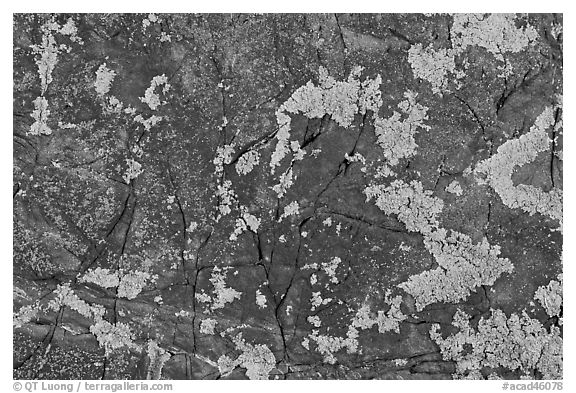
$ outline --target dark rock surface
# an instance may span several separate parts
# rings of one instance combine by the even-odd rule
[[[562,17],[557,15],[187,15],[19,14],[14,16],[14,173],[14,379],[212,379],[216,378],[339,379],[562,378],[562,276]],[[425,279],[421,294],[407,284],[432,271],[442,275]],[[278,161],[283,130],[282,116],[288,117],[288,146]],[[466,335],[464,349],[449,340]],[[293,177],[279,193],[280,176]],[[541,352],[526,357],[525,348],[539,348]],[[469,329],[457,324],[463,314]],[[485,352],[499,353],[494,361]]]

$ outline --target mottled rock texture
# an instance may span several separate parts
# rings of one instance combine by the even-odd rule
[[[14,16],[13,162],[14,256],[14,378],[29,379],[339,379],[562,378],[562,15],[447,15],[439,14],[349,15],[19,14]]]

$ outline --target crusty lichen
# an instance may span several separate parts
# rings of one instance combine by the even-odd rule
[[[215,328],[217,324],[217,320],[216,319],[208,318],[204,318],[200,323],[199,329],[200,333],[205,334],[211,335],[215,334]]]
[[[44,97],[40,96],[35,99],[33,103],[35,108],[31,115],[31,117],[35,120],[30,129],[30,134],[35,135],[48,135],[52,134],[52,130],[47,123],[50,112],[48,108],[48,101]]]
[[[33,135],[49,135],[53,132],[47,124],[49,114],[48,103],[46,96],[49,86],[53,79],[52,74],[57,64],[57,57],[61,50],[71,51],[69,45],[57,43],[53,33],[57,33],[64,36],[69,36],[71,41],[82,44],[81,38],[77,36],[77,29],[73,19],[69,18],[66,24],[62,26],[55,22],[52,17],[41,26],[42,36],[42,42],[38,45],[31,45],[31,49],[36,57],[35,61],[37,65],[41,83],[41,89],[40,96],[34,100],[34,110],[31,116],[36,120],[31,127],[29,133]]]
[[[127,167],[126,171],[122,177],[124,181],[128,184],[134,179],[136,179],[142,172],[142,165],[138,162],[133,159],[130,158],[125,160],[127,165]]]
[[[217,186],[216,195],[219,199],[218,210],[218,215],[216,221],[220,220],[222,217],[227,215],[231,213],[231,207],[234,201],[236,201],[236,195],[232,187],[232,183],[230,180],[226,180]]]
[[[147,348],[147,353],[149,361],[146,380],[157,380],[161,379],[162,370],[166,362],[171,358],[171,354],[166,351],[165,349],[161,348],[155,340],[149,340]]]
[[[392,293],[390,289],[385,291],[384,302],[388,307],[388,311],[379,310],[375,316],[373,316],[369,304],[365,303],[360,307],[352,321],[352,326],[357,329],[363,330],[372,328],[372,327],[377,324],[379,333],[383,333],[391,331],[398,333],[400,333],[400,323],[408,317],[401,311],[400,306],[402,302],[402,296],[398,295],[392,297]]]
[[[149,13],[147,17],[143,18],[142,23],[142,32],[144,33],[148,27],[152,24],[157,23],[160,21],[158,17],[158,16],[153,13]]]
[[[134,334],[127,324],[120,322],[113,324],[103,319],[98,319],[95,324],[90,326],[90,332],[95,335],[100,346],[104,348],[107,354],[123,347],[132,348],[136,348],[134,341]]]
[[[406,230],[428,234],[439,225],[437,216],[440,214],[443,208],[443,201],[432,196],[432,191],[428,190],[424,190],[422,184],[418,181],[414,180],[410,183],[406,183],[401,180],[395,180],[387,186],[381,185],[372,185],[367,187],[364,191],[368,201],[375,199],[375,203],[384,213],[397,215],[399,220],[406,224]]]
[[[434,257],[439,266],[435,268],[410,277],[407,281],[398,285],[415,298],[417,310],[421,310],[429,304],[440,302],[457,302],[465,298],[476,288],[482,285],[493,285],[498,278],[504,273],[510,273],[514,270],[512,263],[506,258],[499,258],[500,250],[499,246],[491,246],[485,237],[481,242],[475,244],[469,236],[452,230],[449,236],[444,228],[432,233],[430,237],[425,237],[424,244]]]
[[[105,310],[101,307],[91,306],[75,294],[69,283],[65,283],[58,286],[54,292],[56,297],[49,302],[47,308],[57,312],[62,307],[67,307],[77,312],[86,318],[94,318],[101,317]]]
[[[562,325],[563,318],[561,317],[563,302],[563,274],[558,274],[558,281],[554,280],[551,280],[548,285],[539,287],[536,292],[534,297],[542,306],[550,317],[559,317],[559,324]]]
[[[497,67],[503,71],[500,76],[506,77],[512,73],[512,65],[504,57],[504,53],[517,53],[523,50],[538,39],[538,33],[529,23],[523,28],[516,27],[515,20],[517,15],[511,14],[452,14],[453,22],[450,31],[451,47],[435,49],[432,43],[425,47],[420,43],[413,44],[408,52],[408,60],[411,65],[415,77],[428,81],[431,85],[433,93],[441,95],[444,91],[448,91],[448,74],[453,74],[456,88],[460,88],[459,80],[465,76],[466,58],[463,62],[463,69],[458,69],[455,62],[455,58],[465,52],[469,46],[478,46],[484,48],[504,65]]]
[[[116,72],[112,70],[107,67],[106,63],[102,63],[96,71],[96,79],[94,83],[94,87],[96,92],[99,96],[103,96],[109,92],[111,88],[111,85],[116,75]]]
[[[22,307],[17,312],[13,314],[13,327],[18,328],[30,322],[35,319],[39,311],[37,306],[33,305],[26,305]]]
[[[328,304],[329,303],[334,299],[330,298],[322,298],[320,290],[315,292],[312,292],[310,301],[311,305],[311,311],[315,311],[319,306]]]
[[[241,213],[241,217],[237,219],[234,231],[228,239],[233,241],[237,240],[239,235],[248,230],[256,234],[260,225],[261,220],[253,215],[249,213],[243,208],[241,208],[242,212]]]
[[[517,139],[510,140],[498,147],[497,153],[489,158],[478,163],[474,170],[478,183],[490,185],[500,197],[503,203],[510,208],[519,208],[531,215],[538,213],[557,220],[562,228],[562,201],[563,191],[555,186],[551,191],[546,192],[539,188],[529,185],[522,184],[515,186],[512,177],[515,167],[529,163],[536,159],[539,153],[549,150],[551,146],[551,142],[546,130],[555,124],[555,107],[549,106],[538,116],[528,133],[521,136]]]
[[[69,283],[65,283],[58,286],[55,291],[55,298],[50,301],[47,306],[48,310],[58,311],[63,307],[67,307],[77,312],[84,317],[95,321],[90,327],[90,332],[95,335],[98,342],[105,350],[107,354],[124,347],[131,349],[139,350],[139,347],[133,342],[134,336],[129,325],[118,321],[113,324],[104,319],[105,308],[100,305],[91,305],[84,301],[74,292]]]
[[[132,271],[134,272],[129,272],[121,276],[119,284],[117,293],[118,297],[129,299],[133,299],[137,297],[150,280],[154,281],[157,279],[157,275],[153,275],[147,272],[143,271]]]
[[[217,147],[216,154],[213,160],[213,164],[215,165],[215,172],[217,175],[221,175],[224,169],[224,164],[228,164],[232,161],[232,157],[234,153],[235,144],[225,144],[225,145]]]
[[[299,213],[299,208],[300,210],[299,204],[297,201],[293,201],[284,207],[284,211],[281,216],[279,220],[281,221],[284,218],[294,215],[298,215]]]
[[[336,360],[335,353],[345,349],[350,354],[357,353],[358,349],[358,331],[354,326],[349,326],[346,337],[342,337],[320,334],[318,329],[314,329],[310,335],[309,334],[303,344],[309,347],[309,341],[312,340],[316,345],[316,351],[323,355],[323,362],[330,364],[335,364]]]
[[[165,104],[165,101],[161,101],[159,95],[155,91],[157,87],[164,85],[162,88],[162,93],[167,94],[171,86],[168,82],[167,76],[163,74],[158,76],[153,77],[150,87],[146,89],[144,97],[140,97],[140,101],[148,105],[151,110],[155,110],[161,105]]]
[[[433,93],[440,94],[448,89],[448,73],[456,74],[456,70],[453,49],[443,48],[435,50],[431,44],[425,48],[420,43],[411,46],[408,52],[408,60],[413,70],[414,76],[427,81],[431,84]]]
[[[227,268],[221,268],[217,266],[213,268],[209,281],[213,284],[214,290],[214,297],[204,294],[204,296],[196,295],[197,301],[210,303],[209,307],[211,311],[223,308],[227,303],[231,303],[236,299],[240,299],[242,294],[231,287],[227,287],[225,281]]]
[[[462,188],[457,180],[453,180],[444,190],[457,196],[461,196],[463,192]]]
[[[331,283],[337,284],[339,281],[336,274],[339,266],[342,261],[340,257],[334,257],[328,262],[323,262],[321,266],[322,270],[327,274]]]
[[[256,292],[255,296],[256,300],[256,303],[259,308],[263,309],[267,307],[267,299],[265,295],[263,295],[259,288]]]
[[[428,130],[431,128],[423,123],[428,119],[427,112],[428,108],[416,102],[417,93],[410,91],[404,93],[405,100],[401,101],[398,106],[402,113],[394,111],[392,116],[385,119],[377,117],[374,124],[378,144],[382,149],[387,162],[390,166],[394,166],[398,164],[400,159],[410,157],[414,155],[417,147],[414,136],[419,129]],[[401,115],[405,118],[401,120]]]
[[[145,119],[141,114],[139,114],[134,117],[134,121],[143,125],[145,130],[148,131],[159,122],[164,119],[162,116],[152,115],[149,117]],[[127,113],[129,113],[133,112],[128,108],[124,110],[129,112]],[[111,100],[113,99],[112,97]]]
[[[301,114],[310,119],[322,118],[327,115],[342,127],[349,127],[352,123],[356,114],[365,114],[371,110],[376,117],[382,104],[380,88],[381,80],[380,74],[373,79],[368,78],[363,81],[359,80],[363,67],[356,66],[351,71],[347,79],[342,81],[338,81],[329,75],[327,70],[323,67],[319,67],[319,82],[317,86],[310,81],[296,90],[276,111],[276,117],[278,128],[276,135],[277,143],[271,157],[270,164],[272,175],[288,154],[292,152],[292,158],[290,164],[279,177],[279,183],[272,187],[280,199],[284,196],[295,180],[292,168],[295,162],[303,159],[306,153],[300,146],[299,142],[290,140],[291,119],[290,114]]]
[[[516,14],[499,14],[495,13],[490,15],[478,14],[453,14],[453,24],[451,30],[451,38],[453,47],[459,52],[463,51],[469,46],[478,46],[482,47],[499,59],[503,59],[502,54],[507,52],[518,53],[534,42],[538,37],[538,33],[534,27],[529,24],[523,27],[517,27],[515,22]]]
[[[470,317],[459,309],[454,316],[452,324],[460,331],[444,339],[439,332],[440,325],[434,324],[430,331],[430,336],[438,345],[445,360],[456,362],[455,378],[466,378],[471,374],[477,378],[481,376],[480,372],[486,368],[494,370],[502,367],[512,370],[519,370],[524,376],[529,376],[536,371],[542,374],[543,379],[562,379],[562,340],[559,329],[553,326],[548,332],[539,321],[531,318],[524,312],[520,315],[512,314],[508,317],[500,310],[491,309],[491,316],[481,318],[476,329],[470,326]]]
[[[255,150],[250,150],[239,157],[238,161],[236,162],[235,169],[239,175],[245,175],[251,172],[255,166],[259,165],[260,154]]]
[[[99,267],[87,271],[83,276],[79,278],[79,282],[84,283],[92,283],[97,285],[103,288],[110,288],[117,287],[120,282],[120,278],[118,272],[113,272],[108,269]]]
[[[290,166],[281,174],[279,183],[273,189],[280,199],[294,182],[292,167],[295,161],[303,159],[305,153],[295,141],[290,141],[291,114],[301,114],[310,119],[321,118],[328,114],[339,126],[348,127],[352,124],[356,113],[364,114],[369,110],[376,114],[383,103],[380,90],[381,79],[380,75],[373,79],[369,78],[363,81],[359,80],[363,67],[356,66],[351,71],[347,79],[343,81],[338,81],[329,75],[327,70],[323,67],[319,67],[319,84],[315,85],[310,81],[296,90],[276,111],[276,117],[278,128],[276,135],[277,143],[270,159],[271,174],[275,174],[276,167],[280,166],[282,160],[292,151],[293,156]]]
[[[466,298],[473,289],[481,285],[492,285],[501,274],[512,271],[513,266],[507,258],[499,258],[500,250],[499,246],[491,246],[486,239],[476,245],[469,236],[455,231],[449,231],[439,227],[438,216],[443,208],[442,200],[432,196],[432,191],[424,190],[421,182],[413,181],[409,184],[397,179],[388,186],[372,185],[363,190],[368,200],[376,199],[376,205],[387,214],[395,214],[406,226],[407,230],[420,233],[424,236],[424,246],[434,257],[439,266],[437,268],[414,275],[398,286],[412,295],[415,299],[417,309],[421,310],[428,305],[437,302],[455,302]]]
[[[290,167],[281,174],[279,179],[279,183],[273,186],[271,189],[277,193],[278,198],[282,198],[286,193],[289,188],[293,185],[294,180],[293,175],[293,171],[291,167]]]
[[[321,320],[319,316],[317,315],[312,315],[314,316],[309,316],[307,317],[307,321],[313,326],[317,328],[321,326]]]
[[[275,368],[276,362],[276,358],[270,349],[265,344],[259,344],[253,345],[246,342],[242,337],[242,333],[238,333],[232,340],[235,345],[237,351],[241,352],[239,356],[234,360],[226,355],[222,355],[218,360],[218,367],[222,376],[226,376],[237,367],[242,367],[246,369],[246,376],[252,380],[265,380],[269,379],[270,372]]]
[[[118,271],[114,272],[99,267],[95,269],[87,271],[83,276],[79,278],[79,282],[84,283],[92,283],[104,288],[117,288],[117,296],[121,298],[133,299],[137,297],[149,281],[153,281],[157,279],[157,275],[153,275],[144,271],[133,271],[124,274]]]

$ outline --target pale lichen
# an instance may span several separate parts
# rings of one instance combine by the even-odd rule
[[[95,335],[100,346],[104,348],[106,353],[108,354],[123,347],[132,348],[136,348],[134,341],[134,334],[127,324],[120,322],[113,324],[103,319],[98,319],[95,324],[90,326],[90,332]]]
[[[410,277],[407,281],[398,285],[415,298],[417,310],[421,310],[429,304],[440,302],[457,302],[465,298],[476,288],[482,285],[493,285],[498,278],[504,273],[509,273],[513,272],[513,266],[507,258],[499,258],[500,250],[499,246],[491,246],[485,237],[480,243],[473,243],[471,237],[453,230],[448,237],[444,229],[440,229],[424,239],[424,244],[434,257],[439,266],[435,268]]]
[[[72,289],[69,283],[61,284],[56,288],[55,293],[56,297],[49,302],[47,308],[52,310],[57,311],[62,307],[67,307],[77,312],[86,318],[91,318],[102,317],[104,310],[100,307],[93,307],[77,296]]]
[[[153,281],[157,279],[157,275],[153,275],[144,271],[135,271],[124,274],[120,272],[113,272],[108,269],[98,267],[97,268],[86,272],[83,276],[79,278],[79,282],[84,283],[92,283],[104,288],[117,288],[117,296],[121,298],[133,299],[136,298],[149,281]]]
[[[539,153],[549,150],[551,146],[551,141],[546,130],[555,124],[555,108],[549,105],[536,119],[529,132],[516,139],[510,140],[498,147],[497,153],[489,158],[478,163],[474,170],[478,183],[490,185],[500,197],[503,203],[510,208],[519,208],[531,215],[538,213],[557,220],[562,228],[562,203],[563,191],[555,186],[551,191],[546,192],[537,187],[521,184],[516,186],[511,178],[515,168],[534,161]]]
[[[408,60],[411,65],[415,77],[428,81],[431,85],[433,93],[440,94],[448,90],[448,74],[453,74],[456,88],[460,88],[459,80],[465,76],[465,70],[467,66],[467,59],[462,60],[463,69],[456,69],[455,58],[463,53],[470,46],[476,46],[484,48],[499,61],[503,62],[503,65],[498,67],[502,72],[499,76],[506,77],[512,74],[512,64],[504,57],[504,53],[517,53],[523,50],[535,41],[538,37],[537,31],[529,24],[522,28],[516,26],[515,22],[516,16],[512,14],[453,14],[453,22],[450,30],[451,48],[443,48],[435,49],[431,43],[425,49],[421,43],[413,44],[408,52]]]
[[[481,377],[480,371],[486,368],[495,370],[501,367],[511,370],[518,370],[526,376],[536,371],[542,374],[543,379],[562,379],[562,338],[557,327],[552,326],[549,333],[538,320],[530,318],[525,311],[520,316],[513,313],[508,317],[500,310],[491,309],[491,316],[481,318],[476,329],[470,326],[470,317],[459,309],[455,315],[452,324],[460,331],[444,339],[439,332],[440,325],[434,324],[430,331],[430,336],[439,346],[444,360],[456,362],[455,378],[464,378],[472,376]]]
[[[47,125],[48,118],[50,114],[50,110],[48,108],[48,101],[42,96],[38,96],[33,102],[35,108],[31,115],[31,117],[35,120],[30,129],[29,133],[33,135],[50,135],[52,132],[51,128]]]
[[[157,279],[157,276],[143,271],[133,271],[135,272],[130,272],[122,276],[120,280],[117,293],[118,297],[132,299],[136,298],[149,281]]]
[[[229,180],[225,180],[217,186],[217,189],[215,195],[219,198],[218,211],[218,215],[215,221],[219,221],[222,217],[227,215],[231,213],[231,207],[233,203],[236,199],[236,195],[232,187],[232,182]]]
[[[224,164],[230,164],[232,157],[234,153],[234,148],[235,148],[234,144],[225,144],[225,145],[217,147],[215,158],[213,159],[213,163],[215,166],[215,173],[220,175],[223,171]]]
[[[256,302],[257,306],[262,309],[267,307],[267,301],[266,296],[262,294],[262,293],[259,288],[255,293]]]
[[[480,14],[453,14],[453,24],[451,30],[451,38],[453,47],[459,52],[463,51],[469,46],[478,46],[484,48],[498,59],[503,61],[503,54],[508,52],[517,53],[523,50],[538,38],[538,33],[534,27],[529,24],[523,27],[517,27],[515,22],[516,14],[499,14],[495,13],[490,15]]]
[[[379,185],[372,185],[363,190],[368,200],[375,199],[375,203],[384,213],[397,215],[399,220],[405,224],[407,230],[415,232],[430,233],[434,227],[439,225],[437,217],[443,208],[443,201],[432,196],[432,191],[428,190],[424,190],[422,184],[414,179],[411,183],[406,183],[401,180],[394,180],[389,186]]]
[[[67,307],[75,311],[84,317],[93,320],[94,322],[89,329],[91,333],[95,335],[100,346],[104,348],[107,354],[124,347],[137,350],[140,348],[133,341],[134,336],[129,325],[118,321],[113,324],[104,319],[105,310],[103,306],[99,305],[90,305],[79,297],[72,289],[69,283],[65,283],[58,286],[54,292],[56,296],[47,305],[48,310],[58,311],[63,307]]]
[[[335,284],[339,282],[339,281],[336,275],[338,267],[342,261],[340,257],[334,257],[328,262],[323,262],[321,265],[322,270],[328,275],[330,282]]]
[[[255,166],[257,166],[259,163],[260,154],[255,150],[250,150],[239,157],[238,161],[237,161],[235,166],[236,172],[240,175],[245,175],[251,172]]]
[[[561,317],[563,302],[563,274],[558,274],[558,281],[554,280],[551,280],[548,285],[539,287],[536,292],[534,297],[542,306],[550,317],[559,317],[559,324],[562,325],[562,317]]]
[[[149,361],[146,380],[157,380],[161,379],[162,370],[166,362],[171,358],[171,354],[164,349],[160,347],[156,341],[150,340],[147,347],[147,354]]]
[[[335,353],[345,349],[349,355],[350,354],[357,353],[358,349],[358,331],[354,326],[349,326],[345,337],[332,336],[328,335],[320,334],[318,329],[314,329],[301,344],[309,349],[309,343],[311,339],[316,345],[316,351],[323,355],[323,362],[330,364],[335,364],[336,360]]]
[[[140,101],[148,105],[151,110],[155,110],[161,105],[165,104],[165,101],[161,101],[159,95],[155,91],[157,87],[164,85],[162,89],[162,93],[166,94],[172,86],[168,82],[167,76],[163,74],[158,76],[153,77],[150,87],[146,89],[144,97],[140,97]]]
[[[112,83],[116,75],[116,72],[112,70],[107,67],[106,63],[102,63],[99,67],[95,73],[96,75],[96,79],[94,85],[96,92],[99,96],[103,96],[109,92],[111,88]]]
[[[292,167],[289,167],[286,171],[281,174],[279,181],[279,183],[273,186],[271,189],[277,193],[278,198],[282,198],[286,193],[288,189],[293,185],[294,180]]]
[[[425,48],[420,44],[416,44],[411,46],[408,52],[408,60],[412,68],[415,77],[426,80],[431,84],[433,93],[440,94],[448,89],[448,73],[456,73],[453,49],[443,48],[435,50],[431,44]]]
[[[61,26],[52,19],[48,20],[41,26],[42,36],[42,42],[38,45],[31,45],[31,49],[36,57],[35,61],[37,65],[41,83],[41,95],[34,100],[35,109],[31,116],[36,120],[31,127],[29,133],[33,135],[50,135],[52,131],[47,124],[48,117],[50,113],[48,109],[48,102],[45,96],[49,86],[53,79],[52,74],[57,64],[57,56],[61,50],[67,50],[68,52],[72,49],[65,44],[58,45],[53,33],[58,33],[64,36],[68,36],[72,42],[82,43],[82,39],[77,36],[77,29],[73,19],[69,18],[66,24]]]
[[[261,220],[253,215],[244,210],[246,208],[241,207],[242,212],[240,217],[236,221],[234,232],[230,235],[229,240],[233,241],[237,240],[239,235],[240,235],[247,230],[249,230],[254,233],[257,233],[260,225]]]
[[[405,100],[401,101],[398,106],[402,113],[394,111],[391,117],[385,119],[378,116],[374,122],[375,132],[377,139],[377,143],[382,148],[387,165],[394,166],[398,164],[400,159],[412,157],[416,151],[417,145],[415,141],[414,136],[419,129],[428,130],[431,128],[423,123],[429,118],[427,114],[428,108],[416,102],[417,93],[410,91],[404,93]]]
[[[375,316],[372,312],[369,305],[365,303],[360,307],[353,318],[351,326],[360,330],[370,329],[377,324],[379,333],[385,333],[391,331],[398,333],[400,333],[400,323],[408,318],[401,310],[400,307],[403,298],[399,295],[392,297],[391,290],[388,289],[385,293],[384,302],[388,307],[388,310],[379,310]]]
[[[485,238],[479,243],[474,243],[470,237],[461,233],[440,228],[438,218],[443,208],[442,200],[432,196],[432,191],[424,190],[421,182],[413,181],[409,184],[396,179],[389,186],[373,185],[366,188],[364,192],[367,196],[367,200],[376,199],[376,205],[387,214],[395,214],[405,224],[408,231],[421,233],[424,237],[424,246],[434,257],[439,266],[411,277],[398,286],[415,297],[417,310],[421,310],[428,305],[437,302],[455,302],[465,298],[479,285],[492,285],[501,274],[512,272],[513,266],[507,258],[499,258],[500,250],[499,246],[491,246]]]
[[[199,329],[200,333],[205,334],[211,335],[215,334],[215,328],[217,324],[217,320],[209,318],[205,318],[207,319],[203,319],[200,323]]]
[[[298,215],[299,213],[299,208],[300,210],[299,204],[297,201],[293,201],[284,207],[284,211],[279,220],[281,221],[284,218],[294,215]]]
[[[223,308],[228,303],[232,303],[235,299],[240,299],[242,294],[231,287],[227,287],[225,282],[227,269],[222,269],[216,266],[214,267],[209,280],[212,284],[214,289],[214,297],[206,296],[199,296],[200,294],[196,295],[197,300],[203,302],[209,302],[210,311]]]
[[[88,270],[83,276],[79,278],[79,282],[84,283],[92,283],[97,285],[103,288],[110,288],[117,287],[120,282],[120,278],[117,272],[113,272],[108,269],[98,267],[92,270]]]
[[[142,23],[142,32],[144,33],[148,27],[155,23],[159,22],[159,20],[158,16],[153,13],[149,13],[147,17],[143,18]]]
[[[13,314],[13,328],[18,328],[30,322],[35,319],[38,313],[38,307],[31,305],[26,305],[22,307],[17,312]]]
[[[300,113],[309,119],[317,119],[327,115],[339,125],[343,127],[350,127],[356,113],[365,114],[368,109],[376,113],[382,104],[380,88],[381,80],[380,75],[373,79],[367,79],[363,81],[359,80],[363,67],[356,66],[351,71],[347,79],[339,82],[329,75],[327,70],[323,67],[319,67],[319,84],[315,85],[310,81],[296,90],[287,101],[282,104],[276,112],[278,130],[276,134],[277,144],[270,161],[271,173],[274,173],[275,169],[291,150],[290,135],[291,118],[289,114],[296,114]],[[295,151],[297,160],[303,156],[299,149]]]
[[[276,358],[270,349],[265,344],[258,344],[254,345],[247,343],[242,337],[242,333],[238,333],[232,340],[235,345],[237,351],[241,352],[239,356],[234,360],[226,355],[222,355],[218,360],[218,367],[222,376],[225,376],[232,372],[236,367],[241,367],[246,369],[246,376],[252,380],[268,380],[271,371],[275,368],[276,362]]]
[[[128,184],[134,179],[136,179],[142,172],[142,165],[138,162],[133,159],[126,159],[127,168],[126,171],[122,177],[124,181]]]
[[[152,115],[146,119],[141,115],[139,114],[134,117],[134,121],[143,125],[146,131],[150,131],[152,127],[162,120],[163,120],[163,116]]]
[[[463,191],[458,181],[457,180],[453,180],[445,189],[446,192],[452,193],[456,195],[457,196],[461,196]]]

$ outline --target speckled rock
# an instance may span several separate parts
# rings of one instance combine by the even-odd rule
[[[15,14],[14,19],[13,161],[14,257],[14,378],[23,379],[543,379],[562,379],[562,151],[562,19],[561,15],[325,14],[202,15],[172,14]]]

